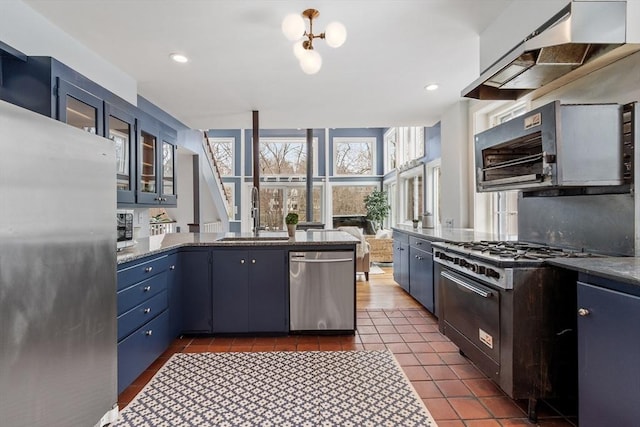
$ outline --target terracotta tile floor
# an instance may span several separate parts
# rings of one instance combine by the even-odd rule
[[[393,353],[409,379],[440,427],[468,427],[533,426],[526,418],[526,401],[514,401],[509,398],[466,359],[460,355],[456,346],[437,331],[437,319],[425,310],[410,303],[410,308],[385,309],[368,307],[357,311],[358,332],[353,336],[305,336],[264,337],[185,337],[175,340],[167,351],[155,362],[129,387],[118,398],[121,409],[135,396],[172,354],[179,352],[289,351],[304,351],[373,350],[388,349]],[[577,425],[576,418],[563,418],[541,401],[538,425],[546,427],[568,427]],[[396,287],[392,292],[403,292],[394,282],[387,285]],[[370,285],[358,283],[358,288]],[[369,276],[373,283],[377,276]]]

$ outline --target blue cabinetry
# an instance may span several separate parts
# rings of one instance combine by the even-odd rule
[[[169,296],[171,292],[169,268],[174,257],[166,255],[151,257],[125,264],[119,267],[117,275],[118,279],[117,289],[118,355],[118,393],[122,392],[137,377],[159,356],[164,352],[173,338],[171,334],[169,309],[170,305]]]
[[[211,265],[211,249],[205,248],[182,249],[179,253],[180,260],[179,267],[181,271],[178,276],[180,281],[180,305],[181,309],[180,320],[180,331],[184,333],[212,333],[212,288]]]
[[[221,250],[213,250],[213,284],[212,289],[213,333],[236,333],[261,332],[284,333],[288,332],[288,319],[286,257],[285,251],[280,249],[257,249],[236,248]]]
[[[393,238],[393,278],[405,291],[410,292],[409,275],[409,256],[408,235],[394,231]]]
[[[409,248],[409,273],[410,291],[411,295],[429,311],[435,314],[434,293],[433,260],[431,245],[429,241],[411,236]]]
[[[579,422],[581,427],[622,426],[638,425],[640,418],[640,406],[637,401],[640,395],[640,297],[627,294],[603,287],[611,284],[601,279],[581,276],[577,291],[578,303],[578,367],[579,389]]]

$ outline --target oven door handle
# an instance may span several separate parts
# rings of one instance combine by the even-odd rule
[[[492,296],[492,292],[488,292],[477,288],[473,286],[445,271],[441,271],[441,276],[468,290],[473,292],[485,298],[489,298]]]

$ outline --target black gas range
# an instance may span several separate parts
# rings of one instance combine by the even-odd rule
[[[570,249],[517,241],[475,241],[471,242],[433,242],[434,275],[440,331],[451,339],[474,364],[493,380],[513,399],[529,399],[529,419],[536,420],[537,399],[546,398],[570,399],[577,394],[576,348],[576,273],[550,266],[544,261],[561,257],[601,257],[601,255]]]

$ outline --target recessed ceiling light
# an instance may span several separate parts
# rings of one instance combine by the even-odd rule
[[[430,83],[423,88],[428,91],[433,91],[438,89],[439,85],[436,83]]]
[[[172,53],[171,55],[170,53],[170,58],[174,61],[180,63],[185,63],[189,61],[189,60],[185,55],[177,53]]]

